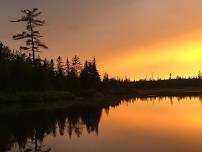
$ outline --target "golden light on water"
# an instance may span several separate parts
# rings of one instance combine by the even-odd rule
[[[135,128],[141,128],[142,131],[149,131],[154,132],[152,131],[158,132],[162,134],[173,133],[180,134],[189,133],[189,135],[196,134],[201,131],[202,120],[200,116],[201,114],[201,104],[198,100],[193,98],[192,100],[187,99],[183,99],[180,101],[176,98],[168,99],[170,98],[166,98],[159,100],[152,100],[152,101],[148,99],[146,102],[139,99],[132,104],[128,103],[123,104],[120,109],[112,109],[110,112],[110,117],[111,121],[113,120],[115,126],[122,126],[127,130],[132,130]],[[106,120],[109,121],[107,117]]]
[[[107,113],[103,110],[99,125],[99,134],[97,137],[93,135],[88,135],[84,128],[83,135],[77,139],[76,136],[72,136],[71,142],[67,142],[68,136],[62,136],[56,135],[56,138],[52,136],[46,137],[45,142],[48,145],[53,145],[53,151],[64,151],[67,149],[71,151],[79,151],[83,150],[87,151],[90,148],[103,151],[137,151],[146,152],[150,151],[155,152],[163,152],[196,151],[201,151],[202,127],[202,118],[201,120],[202,111],[201,98],[181,98],[175,97],[173,98],[152,98],[142,99],[136,98],[126,102],[122,102],[122,104],[116,107],[111,107]],[[92,145],[88,146],[89,141]],[[106,146],[107,143],[111,146]]]

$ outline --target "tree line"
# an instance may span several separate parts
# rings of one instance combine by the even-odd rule
[[[20,51],[12,51],[6,46],[0,43],[0,90],[56,90],[54,89],[61,90],[68,90],[77,91],[81,89],[99,89],[101,84],[101,80],[96,64],[96,59],[88,60],[85,61],[84,66],[81,62],[80,59],[76,54],[71,61],[67,58],[65,64],[61,56],[57,57],[56,63],[53,59],[49,60],[38,57],[33,61],[31,57],[31,54],[27,55],[27,54]]]
[[[76,54],[70,61],[67,57],[65,62],[61,56],[58,57],[56,61],[52,60],[42,59],[39,56],[33,60],[32,55],[19,50],[13,51],[6,46],[0,42],[0,91],[47,91],[51,90],[62,91],[67,91],[75,93],[73,94],[78,94],[82,92],[84,96],[85,95],[91,96],[94,92],[111,93],[116,93],[129,92],[134,87],[132,82],[128,79],[120,79],[110,78],[106,73],[102,79],[100,75],[97,66],[96,59],[86,60],[83,65],[80,59]]]

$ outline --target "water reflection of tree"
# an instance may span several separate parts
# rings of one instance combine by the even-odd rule
[[[202,96],[189,96],[183,95],[181,96],[149,96],[135,97],[129,100],[124,101],[126,102],[133,103],[139,101],[150,103],[151,101],[151,103],[160,102],[170,101],[171,106],[175,100],[176,101],[180,103],[180,102],[190,100],[190,101],[194,101],[194,100],[202,102]]]
[[[51,151],[50,147],[46,148],[43,144],[43,140],[47,135],[51,135],[56,136],[57,134],[57,126],[60,135],[64,135],[66,130],[69,136],[75,135],[79,137],[81,136],[85,128],[89,134],[92,133],[98,134],[98,128],[102,112],[102,108],[95,106],[73,106],[62,110],[46,111],[28,112],[7,114],[5,115],[0,115],[0,119],[1,123],[0,128],[0,151],[7,151],[11,149],[14,145],[18,147],[20,151]]]
[[[81,137],[85,130],[90,134],[94,134],[98,135],[99,129],[99,124],[103,109],[108,115],[111,106],[115,108],[124,102],[130,103],[137,102],[145,102],[145,101],[154,103],[157,102],[163,102],[168,101],[172,104],[174,100],[179,102],[183,101],[196,99],[202,101],[202,97],[198,97],[190,96],[192,97],[182,96],[175,97],[171,96],[163,97],[157,97],[153,96],[151,97],[139,97],[125,100],[117,99],[102,102],[99,104],[94,103],[86,104],[87,103],[77,105],[73,105],[68,108],[63,109],[29,112],[22,112],[6,114],[0,114],[0,152],[9,151],[14,145],[18,147],[19,151],[33,151],[46,152],[51,151],[51,147],[46,147],[43,143],[44,138],[48,135],[56,136],[59,133],[62,137],[64,134],[68,134],[70,138],[73,136]]]

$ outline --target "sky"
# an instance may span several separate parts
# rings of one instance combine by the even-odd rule
[[[43,50],[39,55],[44,58],[57,58],[60,54],[65,62],[67,57],[71,58],[76,54],[80,56],[82,60],[96,57],[99,70],[102,75],[105,71],[112,77],[120,77],[124,78],[126,76],[132,79],[168,78],[170,72],[174,78],[177,75],[186,77],[191,76],[196,76],[200,70],[202,71],[202,0],[108,0],[32,0],[1,0],[0,11],[0,41],[6,44],[12,49],[16,49],[23,44],[23,40],[19,42],[12,40],[12,36],[20,31],[23,31],[23,25],[9,22],[21,16],[20,10],[25,9],[31,9],[35,7],[39,8],[43,12],[41,18],[46,20],[46,25],[40,30],[44,36],[43,41],[49,46],[49,50]]]

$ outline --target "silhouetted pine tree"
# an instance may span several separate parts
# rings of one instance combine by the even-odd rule
[[[56,74],[57,78],[57,87],[61,89],[64,89],[65,87],[65,81],[64,68],[63,61],[61,56],[60,55],[57,59],[57,76]]]
[[[92,64],[91,71],[93,76],[92,77],[93,79],[92,80],[94,87],[99,86],[99,85],[101,81],[101,80],[98,70],[97,71],[96,59],[94,58],[91,64]]]
[[[64,76],[64,67],[63,63],[62,58],[60,55],[57,59],[57,75],[62,76]]]
[[[88,64],[92,64],[90,62],[86,61],[85,60],[84,67],[81,72],[80,75],[81,86],[86,89],[86,88],[90,88],[89,87],[91,88],[91,78],[90,68],[89,70],[90,65]]]
[[[80,72],[82,68],[82,65],[80,59],[76,54],[72,59],[72,67],[74,70],[77,76],[78,78],[80,73]]]
[[[40,51],[39,48],[43,48],[47,49],[48,48],[45,44],[41,42],[40,38],[42,37],[38,29],[37,31],[36,28],[43,26],[44,26],[45,22],[44,20],[41,20],[37,18],[41,15],[41,12],[37,10],[39,9],[37,8],[35,8],[31,10],[25,9],[27,10],[22,10],[23,15],[21,18],[10,22],[25,22],[26,24],[26,31],[23,32],[19,34],[13,36],[14,41],[15,40],[26,39],[26,46],[21,46],[19,50],[32,51],[33,61],[35,61],[35,52],[39,52]]]
[[[108,82],[109,80],[109,76],[106,72],[103,77],[103,82]]]
[[[57,84],[56,79],[56,75],[54,61],[52,58],[49,63],[48,70],[48,74],[50,81],[51,85],[51,89],[54,89],[56,86],[56,82]]]
[[[80,63],[80,59],[76,54],[72,59],[71,66],[68,60],[67,58],[66,66],[67,76],[66,80],[67,88],[70,90],[74,91],[78,91],[80,87],[80,82],[79,78],[80,72],[82,68],[81,61]]]
[[[83,88],[90,89],[95,89],[99,87],[101,81],[100,79],[100,75],[99,75],[96,65],[96,61],[94,57],[93,61],[85,61],[84,67],[81,72],[80,77],[81,84]]]

